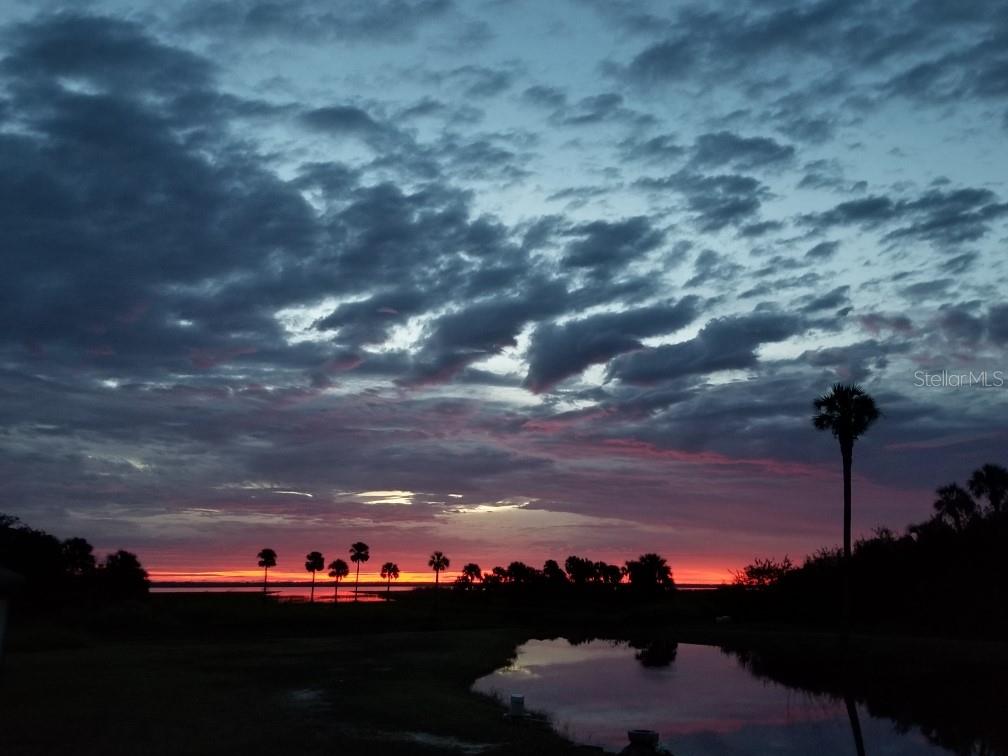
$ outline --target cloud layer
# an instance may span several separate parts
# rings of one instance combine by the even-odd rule
[[[0,76],[0,241],[5,269],[0,281],[0,469],[9,483],[1,508],[41,527],[142,551],[155,569],[194,569],[256,551],[264,538],[293,553],[365,537],[413,570],[433,547],[485,562],[592,553],[609,560],[657,549],[692,575],[709,578],[759,553],[798,554],[835,539],[836,449],[808,423],[811,399],[835,380],[861,380],[880,402],[886,419],[860,446],[858,528],[902,524],[927,512],[930,489],[1008,455],[1008,435],[990,419],[1004,413],[1008,389],[941,391],[915,387],[916,371],[1007,370],[1005,126],[1008,115],[1008,25],[987,5],[804,3],[752,10],[728,3],[678,6],[573,1],[545,8],[509,3],[473,7],[441,0],[352,4],[203,3],[124,14],[112,3],[5,11]]]

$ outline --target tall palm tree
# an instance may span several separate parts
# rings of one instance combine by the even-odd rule
[[[334,602],[338,600],[338,587],[340,580],[346,577],[349,573],[349,568],[346,562],[341,559],[336,559],[329,564],[329,570],[328,575],[335,579],[334,586]]]
[[[968,482],[969,491],[977,498],[983,497],[987,498],[989,510],[992,514],[999,514],[1008,503],[1008,469],[999,465],[991,464],[986,464],[973,472]]]
[[[387,595],[390,591],[390,584],[392,579],[398,580],[399,576],[399,570],[398,565],[392,562],[387,562],[382,565],[381,572],[381,577],[387,580]]]
[[[356,574],[354,596],[354,600],[357,601],[359,581],[359,576],[360,564],[369,560],[370,556],[369,547],[366,543],[360,542],[356,542],[350,546],[350,560],[356,564]]]
[[[310,601],[314,602],[314,592],[316,572],[323,569],[325,564],[323,555],[317,551],[312,551],[306,555],[305,570],[312,572],[312,579]]]
[[[277,554],[272,548],[264,548],[257,554],[259,567],[264,568],[264,579],[263,590],[266,594],[267,588],[268,569],[277,565]]]
[[[844,496],[844,545],[842,569],[843,579],[843,626],[845,634],[849,632],[850,622],[850,572],[851,550],[851,476],[854,442],[865,433],[881,414],[872,397],[856,384],[845,385],[837,383],[833,386],[830,392],[815,399],[813,405],[816,413],[811,420],[817,430],[830,430],[839,443],[842,457]]]
[[[431,554],[428,564],[435,572],[436,580],[436,586],[438,585],[440,571],[447,569],[450,565],[450,559],[440,551],[436,551]]]

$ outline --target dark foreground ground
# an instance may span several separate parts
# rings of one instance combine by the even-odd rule
[[[0,677],[0,755],[71,754],[110,756],[116,754],[390,754],[597,754],[601,751],[568,744],[540,720],[508,721],[501,703],[470,691],[473,680],[507,663],[517,645],[531,637],[654,637],[659,633],[685,641],[785,651],[804,675],[819,660],[834,658],[837,641],[831,634],[762,627],[725,627],[682,616],[665,605],[585,606],[518,606],[459,600],[451,596],[414,595],[387,604],[281,605],[254,595],[158,595],[136,604],[16,613]],[[861,636],[852,640],[852,653],[843,666],[882,685],[930,679],[942,667],[1000,669],[991,679],[1004,681],[1008,663],[1006,644]],[[992,688],[994,717],[1008,691]]]

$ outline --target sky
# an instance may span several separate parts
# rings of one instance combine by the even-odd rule
[[[579,555],[618,563],[650,550],[665,555],[678,582],[721,581],[756,556],[801,556],[842,539],[840,457],[835,439],[811,429],[812,400],[836,382],[858,381],[874,396],[884,416],[855,449],[855,534],[928,517],[935,489],[987,462],[1008,463],[1008,156],[1008,14],[992,2],[712,2],[441,0],[28,3],[0,3],[0,476],[0,509],[63,537],[81,534],[102,550],[129,548],[159,578],[255,575],[255,553],[267,545],[279,553],[278,575],[301,576],[307,550],[345,559],[354,540],[371,544],[370,572],[393,560],[407,577],[424,573],[430,551],[483,566]]]

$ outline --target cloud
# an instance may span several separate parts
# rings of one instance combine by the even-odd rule
[[[315,131],[335,135],[355,136],[379,149],[390,146],[399,139],[397,132],[388,126],[377,121],[364,109],[349,105],[332,105],[305,111],[300,118],[301,122]]]
[[[558,125],[586,127],[609,121],[621,121],[642,124],[650,124],[654,118],[625,107],[623,95],[615,92],[606,92],[585,97],[570,105],[562,105],[551,115],[551,121]]]
[[[937,320],[937,324],[947,338],[970,343],[977,343],[984,333],[984,323],[981,317],[973,315],[971,311],[976,308],[965,305],[959,305],[945,304],[939,308]]]
[[[694,213],[694,218],[699,230],[707,232],[718,231],[728,226],[748,223],[759,211],[763,200],[769,196],[769,189],[751,176],[736,174],[703,175],[692,172],[681,171],[662,179],[644,178],[637,181],[637,185],[649,191],[673,190],[684,196],[688,210]]]
[[[736,170],[747,170],[778,165],[789,162],[795,158],[795,148],[790,145],[783,145],[768,137],[743,137],[727,131],[701,134],[695,141],[692,152],[692,161],[699,166],[718,168],[729,165]]]
[[[622,154],[627,159],[650,163],[655,161],[662,162],[677,161],[686,154],[686,148],[679,144],[674,134],[662,134],[645,139],[637,136],[628,137],[619,144]]]
[[[874,339],[870,339],[845,346],[822,348],[803,352],[798,359],[814,367],[828,368],[835,379],[846,382],[857,382],[862,383],[869,380],[874,373],[882,371],[889,365],[890,355],[905,353],[910,349],[910,344],[905,342],[881,342]]]
[[[839,248],[839,241],[825,241],[818,243],[806,251],[805,258],[809,260],[819,261],[833,258]]]
[[[497,69],[479,65],[467,64],[435,76],[435,80],[443,81],[461,87],[463,93],[473,98],[489,98],[508,90],[513,84],[516,77],[513,71],[502,69]]]
[[[177,96],[190,89],[208,86],[213,78],[215,66],[195,54],[162,44],[144,33],[140,25],[129,21],[70,13],[59,13],[16,28],[12,50],[1,64],[5,74],[37,85],[63,76],[86,81],[110,94],[115,90],[159,92]]]
[[[808,313],[825,310],[836,309],[849,305],[849,295],[850,287],[847,285],[841,285],[824,294],[809,298],[805,305],[802,307],[802,311]]]
[[[705,249],[700,252],[694,262],[694,275],[686,281],[686,286],[693,287],[708,283],[730,283],[743,270],[743,266],[733,261],[730,257],[718,253],[710,249]]]
[[[563,262],[568,266],[576,268],[608,268],[623,265],[659,248],[665,240],[665,232],[655,228],[647,217],[636,216],[613,222],[595,221],[573,227],[567,232],[568,236],[580,237],[566,245]]]
[[[886,234],[887,239],[917,239],[950,245],[980,239],[989,232],[991,222],[1008,214],[1008,203],[1000,202],[996,194],[989,189],[964,188],[952,190],[932,189],[912,199],[895,199],[880,194],[840,203],[829,210],[803,215],[803,223],[821,229],[837,226],[857,225],[870,229],[885,225],[903,223]]]
[[[347,0],[337,0],[322,7],[307,0],[278,3],[271,0],[196,0],[183,7],[175,21],[179,29],[187,33],[207,34],[211,32],[251,38],[274,37],[298,42],[336,40],[352,43],[391,43],[412,39],[420,27],[443,19],[452,13],[455,5],[449,0],[375,0],[364,5]]]
[[[698,297],[686,297],[674,304],[657,305],[611,313],[605,313],[559,324],[548,323],[538,326],[532,335],[527,357],[529,367],[524,386],[537,393],[547,390],[566,378],[580,374],[587,366],[606,362],[616,355],[643,347],[640,338],[673,332],[688,324],[698,316],[699,301]]]
[[[544,108],[555,110],[564,107],[567,101],[567,95],[561,88],[544,85],[534,85],[525,89],[522,93],[522,98],[529,103]]]
[[[991,341],[997,344],[1008,344],[1008,304],[998,304],[990,306],[987,317],[987,327]]]
[[[690,375],[704,375],[723,370],[750,368],[757,364],[756,350],[761,344],[782,341],[804,330],[802,321],[797,316],[771,312],[755,312],[750,315],[720,318],[709,321],[695,338],[684,342],[645,349],[615,358],[610,365],[607,377],[628,383],[649,384]]]

